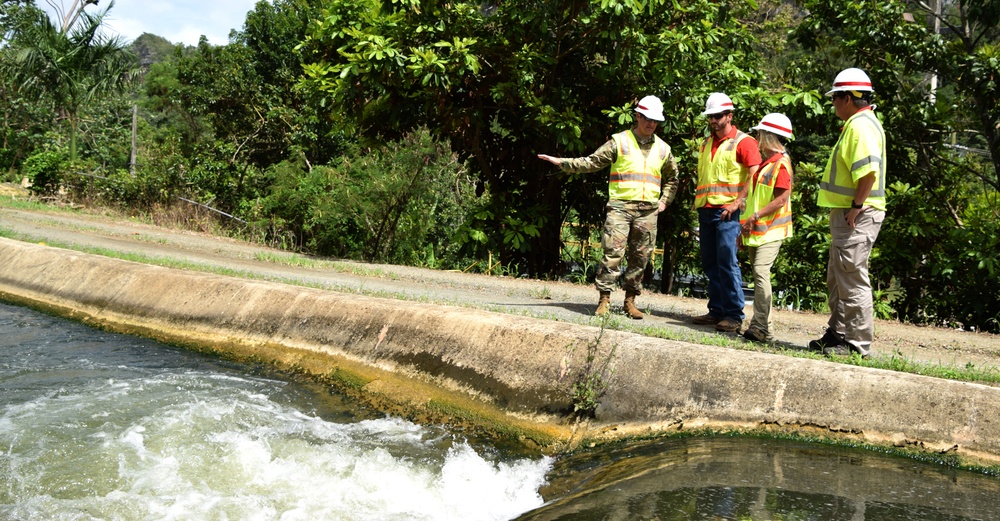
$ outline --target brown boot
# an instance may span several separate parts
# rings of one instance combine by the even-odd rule
[[[598,305],[594,315],[600,316],[607,315],[610,310],[610,291],[600,291],[600,297]]]
[[[638,295],[635,293],[627,292],[624,302],[624,311],[630,318],[639,320],[643,319],[644,315],[635,305],[634,299]]]

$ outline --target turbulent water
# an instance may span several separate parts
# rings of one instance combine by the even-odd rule
[[[864,451],[797,442],[726,437],[669,439],[625,443],[561,458],[529,457],[439,428],[418,425],[363,409],[316,386],[289,381],[259,368],[242,366],[138,338],[101,332],[72,322],[0,303],[0,520],[654,520],[755,520],[932,521],[1000,520],[1000,480],[980,474]]]
[[[21,308],[0,304],[0,519],[67,519],[393,520],[441,520],[510,519],[543,503],[538,491],[552,462],[547,458],[517,459],[471,443],[442,429],[425,427],[340,406],[324,393],[210,358],[137,338],[106,333]]]

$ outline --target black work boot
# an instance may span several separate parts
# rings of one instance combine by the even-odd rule
[[[808,344],[809,350],[820,351],[824,351],[830,348],[844,347],[848,346],[844,335],[838,333],[829,328],[827,328],[823,336],[819,339],[810,341]]]

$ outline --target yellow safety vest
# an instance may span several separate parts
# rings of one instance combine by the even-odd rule
[[[855,174],[867,174],[874,168],[876,172],[876,180],[868,197],[862,204],[884,211],[886,207],[885,191],[886,177],[886,148],[885,135],[882,125],[871,110],[863,110],[855,114],[848,119],[827,163],[818,194],[817,203],[820,207],[837,208],[850,208],[857,189]]]
[[[787,155],[783,155],[780,159],[763,167],[758,173],[756,182],[751,185],[745,209],[741,216],[741,222],[747,221],[754,213],[758,213],[758,218],[749,236],[742,236],[743,245],[754,247],[791,237],[793,233],[793,223],[790,196],[783,206],[771,214],[762,216],[758,212],[774,199],[774,192],[780,166],[784,166],[791,175],[792,165]]]
[[[655,135],[654,142],[648,154],[644,155],[632,131],[628,130],[613,136],[617,152],[617,158],[611,167],[609,182],[609,198],[614,200],[654,202],[659,200],[661,192],[661,169],[670,153],[670,147]]]
[[[713,160],[711,146],[713,136],[709,136],[702,144],[698,164],[698,183],[695,196],[694,208],[700,208],[708,205],[719,206],[729,204],[736,200],[739,193],[741,183],[746,179],[749,171],[746,167],[738,163],[736,159],[736,153],[739,143],[749,136],[741,131],[737,131],[735,138],[724,140],[717,149]]]

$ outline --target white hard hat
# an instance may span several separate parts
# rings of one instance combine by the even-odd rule
[[[792,125],[788,117],[779,113],[771,113],[764,116],[758,125],[752,128],[755,130],[763,130],[787,138],[792,138]]]
[[[655,96],[649,95],[641,99],[638,103],[635,111],[642,114],[652,120],[660,122],[664,121],[663,108],[662,102]]]
[[[734,110],[734,105],[731,99],[726,94],[717,92],[711,94],[707,99],[705,111],[701,114],[704,116],[711,115]]]
[[[835,92],[841,91],[848,92],[852,91],[857,92],[874,92],[871,81],[865,72],[857,68],[849,68],[840,72],[834,80],[833,88],[825,94],[830,97]]]

